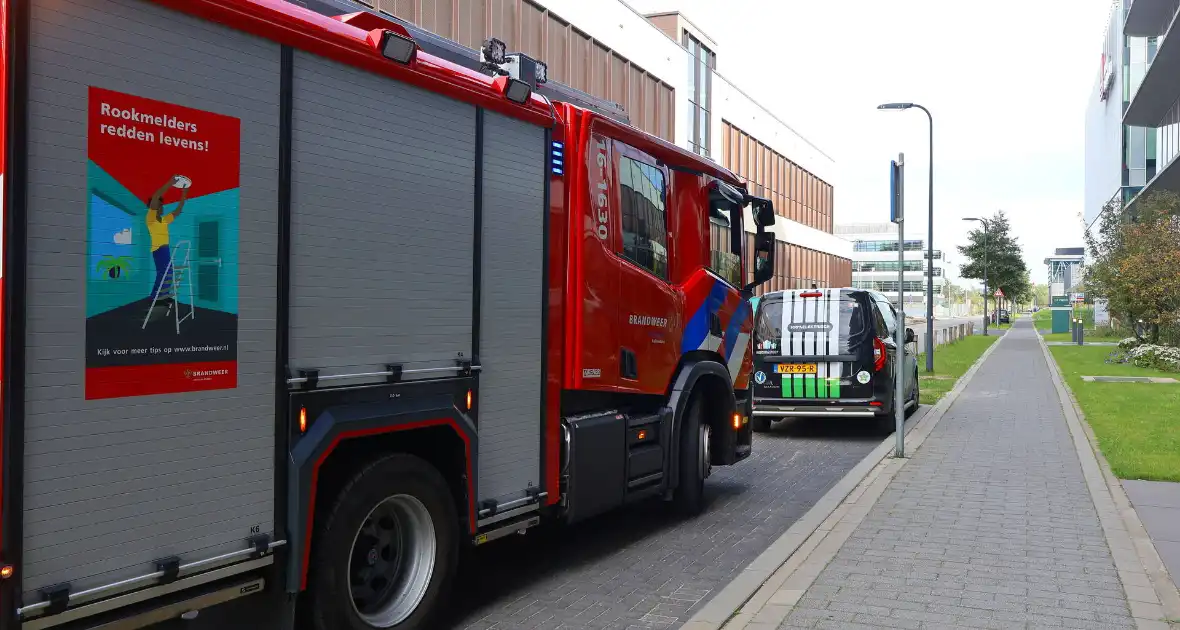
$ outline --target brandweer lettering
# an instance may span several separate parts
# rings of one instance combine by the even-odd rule
[[[230,372],[226,369],[221,369],[219,370],[213,370],[195,371],[191,373],[191,377],[196,378],[212,376],[217,376],[228,375]]]
[[[663,327],[667,327],[668,321],[666,318],[657,317],[646,315],[641,315],[631,314],[629,317],[629,323],[633,325]]]

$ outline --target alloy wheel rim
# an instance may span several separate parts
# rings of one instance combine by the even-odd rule
[[[432,577],[437,554],[438,542],[433,522],[425,505],[415,496],[400,494],[385,499],[372,508],[356,532],[350,552],[347,572],[351,603],[354,611],[363,622],[374,628],[389,628],[403,622],[413,614],[424,598]]]

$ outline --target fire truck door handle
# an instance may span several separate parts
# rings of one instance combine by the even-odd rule
[[[621,348],[620,355],[620,377],[631,380],[638,380],[637,367],[637,361],[635,353],[629,349],[625,348]]]
[[[720,316],[715,313],[710,313],[709,318],[709,326],[710,334],[719,337],[723,335]]]

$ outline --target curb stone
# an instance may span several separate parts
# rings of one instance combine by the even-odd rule
[[[892,434],[855,466],[781,536],[747,566],[682,626],[682,630],[752,630],[776,627],[820,573],[876,502],[896,473],[909,460],[890,457],[896,440]],[[905,449],[910,455],[920,447],[984,362],[1005,338],[1000,335],[939,402],[906,427]]]
[[[1133,616],[1139,630],[1155,630],[1180,629],[1180,593],[1164,565],[1135,510],[1099,448],[1097,438],[1063,377],[1055,360],[1042,337],[1037,336],[1046,360],[1083,468],[1083,473],[1119,574]]]

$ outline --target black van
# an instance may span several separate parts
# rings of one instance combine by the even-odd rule
[[[880,293],[855,289],[828,288],[767,293],[759,302],[754,327],[753,431],[767,431],[774,420],[795,417],[875,418],[882,430],[894,428],[893,411],[897,315],[894,306]],[[918,407],[917,351],[913,329],[905,329],[905,411],[908,418]]]

